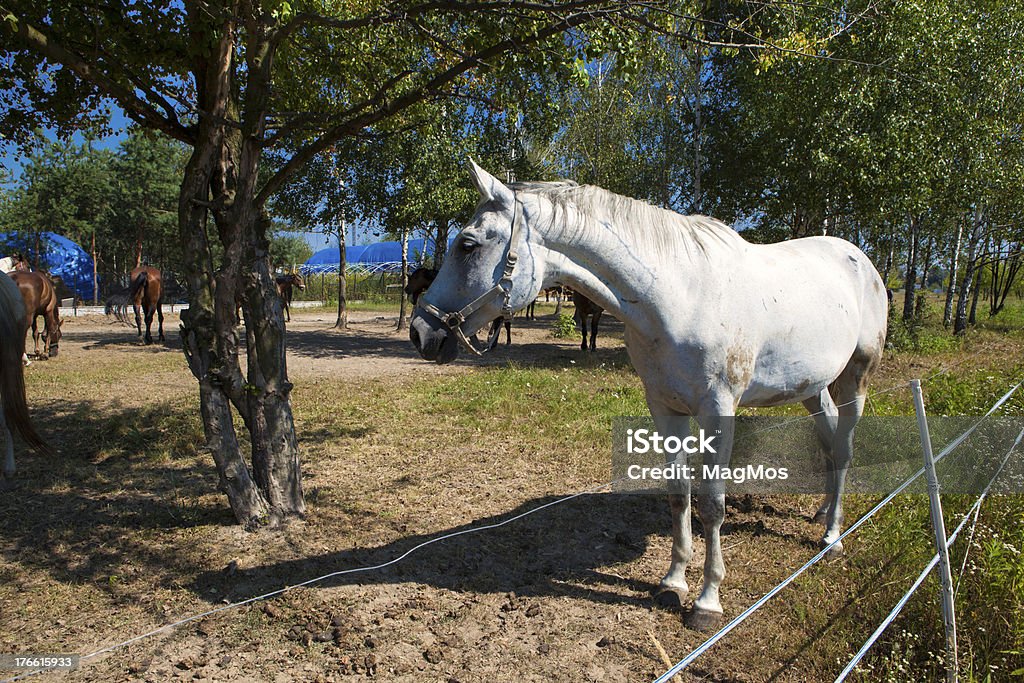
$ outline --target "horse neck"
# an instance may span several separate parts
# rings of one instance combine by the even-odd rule
[[[686,278],[700,279],[706,264],[690,263],[666,263],[667,259],[650,246],[626,237],[625,233],[600,217],[589,216],[579,211],[559,210],[559,216],[565,216],[564,222],[540,229],[541,249],[546,250],[546,282],[558,282],[578,291],[627,325],[649,329],[658,322],[658,316],[677,312],[686,304],[684,291],[671,291],[685,269]],[[657,296],[671,297],[668,301],[658,302]]]

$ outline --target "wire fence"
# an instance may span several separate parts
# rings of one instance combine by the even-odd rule
[[[831,543],[823,548],[802,566],[773,588],[657,678],[652,683],[666,683],[677,674],[686,668],[728,634],[756,612],[803,573],[826,556],[831,549],[857,530],[925,473],[926,468],[922,467],[891,492]],[[934,462],[938,463],[963,443],[977,430],[980,425],[1006,403],[1020,387],[1023,382],[1018,382],[991,407],[988,412],[963,433],[945,446],[934,458]],[[976,503],[979,507],[981,502],[991,486],[991,481],[985,491]],[[1020,442],[1020,436],[1007,454],[1007,459]],[[933,561],[938,564],[938,553]],[[930,564],[925,574],[935,565]],[[949,540],[950,544],[955,538],[955,534]],[[902,609],[904,602],[896,609]],[[911,591],[917,590],[918,583]],[[1002,469],[1001,465],[996,477]],[[870,640],[867,647],[874,641]]]

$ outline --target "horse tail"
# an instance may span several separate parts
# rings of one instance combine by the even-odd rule
[[[25,344],[24,309],[20,293],[14,284],[12,280],[4,275],[6,282],[0,285],[0,402],[6,424],[12,427],[31,448],[41,453],[49,452],[49,447],[33,428],[27,406],[22,359]]]
[[[129,295],[130,301],[134,302],[138,293],[141,289],[144,293],[148,283],[148,274],[144,271],[140,271],[138,275],[134,278],[130,284]]]

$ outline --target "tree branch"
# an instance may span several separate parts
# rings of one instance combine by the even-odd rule
[[[132,119],[144,125],[161,130],[170,136],[188,144],[194,144],[194,134],[176,119],[163,116],[149,103],[139,97],[127,87],[102,72],[82,56],[67,49],[42,31],[19,18],[5,7],[0,6],[0,31],[18,40],[28,49],[42,55],[46,58],[73,71],[78,77],[118,103]]]
[[[451,67],[435,75],[424,83],[388,102],[386,90],[391,88],[409,73],[405,72],[390,81],[373,97],[350,109],[352,117],[328,130],[317,140],[296,152],[267,182],[256,198],[257,206],[263,206],[276,191],[294,174],[309,161],[346,135],[352,135],[421,101],[430,93],[437,92],[464,74],[493,58],[504,53],[519,50],[544,41],[569,29],[578,27],[606,16],[617,10],[582,12],[568,16],[528,35],[508,38],[468,56]],[[378,104],[377,109],[361,114],[357,112]]]

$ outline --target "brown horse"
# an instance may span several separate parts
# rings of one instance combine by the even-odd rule
[[[162,275],[159,269],[149,266],[140,266],[131,271],[130,278],[129,298],[132,302],[139,337],[143,337],[142,324],[140,316],[140,305],[145,316],[146,328],[144,340],[146,345],[153,344],[151,329],[154,313],[158,315],[158,333],[159,341],[164,342],[162,303]]]
[[[286,320],[290,322],[290,307],[293,297],[293,287],[297,287],[300,291],[304,291],[305,285],[301,274],[295,272],[277,276],[275,280],[279,294],[282,298],[286,315]]]
[[[0,275],[0,409],[0,433],[4,438],[4,455],[2,471],[5,477],[10,478],[15,472],[11,426],[30,447],[41,453],[47,452],[47,446],[34,429],[28,414],[22,360],[25,348],[25,340],[27,329],[23,298],[17,284],[5,275]]]
[[[604,309],[580,293],[573,291],[572,298],[575,308],[574,319],[581,329],[582,337],[581,350],[587,351],[587,318],[591,318],[589,351],[596,351],[596,339],[599,321],[603,313]]]
[[[404,292],[409,295],[414,308],[420,295],[427,289],[437,276],[438,270],[421,267],[410,273]],[[507,345],[511,345],[511,321],[499,316],[492,321],[488,336],[487,350],[492,350],[498,345],[500,338],[500,329],[504,324],[507,340]]]
[[[31,327],[34,341],[34,352],[36,356],[44,359],[58,356],[62,322],[59,316],[59,301],[52,281],[44,274],[40,272],[16,271],[7,275],[17,284],[21,294],[25,311],[25,328]],[[42,334],[43,346],[43,354],[40,355],[39,343],[40,335],[37,325],[37,318],[41,314],[44,318],[45,328]]]

